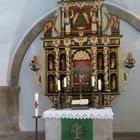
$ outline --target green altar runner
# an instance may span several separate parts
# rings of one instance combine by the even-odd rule
[[[61,130],[62,130],[61,134],[62,140],[77,140],[75,139],[80,140],[93,140],[93,126],[92,128],[93,120],[91,119],[61,119]]]

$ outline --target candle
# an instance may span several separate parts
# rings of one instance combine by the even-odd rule
[[[57,81],[58,87],[58,91],[60,91],[60,80]]]
[[[64,87],[68,86],[67,85],[66,81],[66,77],[64,77]]]
[[[101,90],[101,79],[98,79],[98,90]]]
[[[35,93],[35,117],[38,117],[38,104],[39,106],[38,101],[38,93]]]
[[[95,79],[93,75],[92,77],[92,87],[96,86],[95,85]]]

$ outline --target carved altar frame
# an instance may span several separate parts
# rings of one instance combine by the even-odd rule
[[[45,65],[46,71],[45,70],[46,91],[45,95],[49,97],[56,105],[58,102],[54,100],[58,97],[57,80],[60,79],[61,81],[61,88],[63,84],[63,78],[61,77],[66,77],[67,81],[66,94],[68,97],[73,99],[81,94],[82,91],[82,98],[90,98],[93,93],[94,92],[97,100],[99,98],[98,79],[102,79],[102,87],[101,91],[103,96],[103,106],[111,106],[111,102],[116,96],[120,94],[119,91],[119,78],[118,73],[119,75],[118,62],[118,49],[120,46],[120,41],[121,37],[119,29],[119,21],[118,17],[112,16],[108,14],[106,9],[102,5],[102,0],[96,0],[92,1],[63,1],[59,2],[60,9],[56,13],[56,17],[53,19],[49,19],[46,23],[44,31],[43,46],[46,53],[46,61]],[[74,90],[73,77],[73,56],[74,52],[79,51],[79,58],[81,52],[83,56],[87,54],[84,51],[89,53],[89,59],[91,67],[91,76],[95,76],[95,84],[94,91],[90,83],[88,88],[84,87],[84,90],[80,91],[80,85],[78,92]],[[51,64],[49,66],[49,55],[54,55],[54,61],[53,65],[54,69],[50,70],[49,68]],[[65,67],[62,71],[62,65],[60,61],[61,57],[61,53],[65,55]],[[54,82],[49,84],[50,81],[48,75],[54,75]],[[57,37],[52,35],[52,31],[53,27],[57,33]],[[62,96],[64,94],[64,90],[62,88],[61,92]],[[74,11],[75,9],[80,11],[78,14]],[[95,11],[97,18],[93,18]],[[74,22],[71,20],[75,20],[76,27],[74,27]],[[50,30],[46,30],[46,26],[47,28],[49,23],[49,29]],[[57,21],[60,25],[55,26]],[[79,21],[80,18],[84,18],[84,20]],[[52,85],[54,90],[50,90]],[[86,9],[89,12],[85,13]],[[89,23],[90,19],[93,22]],[[87,25],[89,30],[86,29]],[[70,20],[66,23],[66,20]],[[78,28],[75,30],[72,28]],[[83,59],[78,58],[77,59],[81,60]]]

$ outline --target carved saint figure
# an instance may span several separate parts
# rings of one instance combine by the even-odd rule
[[[52,77],[50,77],[49,82],[49,91],[51,94],[54,90],[54,81]]]
[[[52,66],[54,66],[53,63],[53,56],[50,56],[49,59],[49,70],[52,71],[53,71],[54,67]]]
[[[115,92],[117,87],[116,82],[116,77],[113,75],[111,83],[111,88],[113,92]]]
[[[118,17],[114,16],[111,16],[109,19],[109,24],[112,29],[113,30],[118,31],[119,30],[119,26],[120,22]]]
[[[45,25],[44,29],[45,35],[50,36],[51,38],[52,32],[52,27],[53,25],[52,20],[48,20],[46,24]]]
[[[66,15],[64,21],[65,25],[65,29],[66,35],[70,35],[71,29],[71,19],[73,16],[73,12],[72,10],[72,15],[70,17],[69,10],[66,10]]]
[[[103,69],[103,56],[100,54],[98,58],[98,68],[99,70]]]
[[[112,55],[111,60],[111,64],[110,68],[112,69],[116,69],[116,60],[115,55]]]
[[[66,65],[65,58],[64,55],[61,59],[60,64],[61,64],[60,68],[61,66],[61,71],[65,71],[66,69]]]
[[[92,20],[91,29],[94,34],[97,30],[97,23],[98,19],[96,13],[96,11],[92,11],[94,10],[92,8],[90,14],[92,18]]]
[[[118,30],[119,28],[119,18],[114,16],[114,26],[115,30]]]

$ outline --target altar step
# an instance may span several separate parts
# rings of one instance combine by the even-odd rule
[[[6,135],[2,135],[0,136],[0,140],[35,140],[35,132],[18,132],[14,133]],[[114,133],[114,140],[140,140],[140,133]],[[38,140],[45,140],[45,132],[39,132],[38,135]]]

